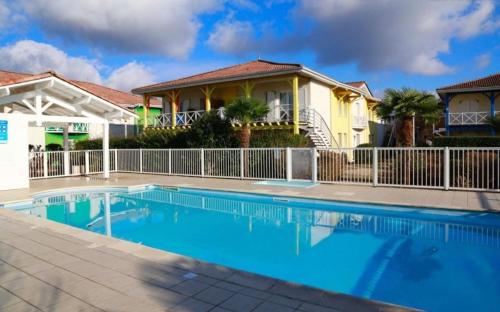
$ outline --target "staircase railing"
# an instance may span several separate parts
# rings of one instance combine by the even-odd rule
[[[324,134],[327,139],[330,148],[340,148],[326,121],[324,119],[322,115],[313,109],[303,109],[300,113],[300,117],[305,117],[304,119],[312,128],[316,134],[317,129]]]

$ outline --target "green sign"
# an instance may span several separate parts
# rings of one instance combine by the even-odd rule
[[[6,144],[8,141],[8,121],[6,120],[0,120],[0,144]]]

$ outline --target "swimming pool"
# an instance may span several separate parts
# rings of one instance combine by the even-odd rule
[[[32,203],[8,206],[13,209],[77,227],[210,262],[328,290],[434,311],[495,311],[500,304],[500,214],[494,214],[359,204],[181,188],[147,187],[133,190],[117,189],[76,191],[36,196]]]

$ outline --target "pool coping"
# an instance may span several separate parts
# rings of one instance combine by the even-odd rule
[[[451,211],[479,213],[487,213],[500,214],[500,210],[481,210],[467,209],[459,207],[455,207],[435,205],[415,205],[411,204],[380,201],[376,201],[372,202],[364,200],[357,200],[353,198],[347,199],[341,199],[323,198],[318,196],[305,194],[271,194],[269,190],[253,190],[231,189],[226,189],[218,187],[202,186],[191,185],[187,186],[177,184],[159,183],[145,183],[134,185],[119,185],[121,184],[109,185],[80,186],[56,188],[32,193],[26,197],[28,198],[9,201],[0,202],[0,208],[12,205],[31,202],[34,197],[41,196],[49,193],[58,192],[62,192],[79,191],[89,189],[124,189],[129,190],[144,187],[159,186],[164,187],[202,190],[217,191],[267,196],[289,197],[299,199],[303,198],[307,199],[324,201],[356,204],[379,205],[412,209],[410,208],[423,209],[435,209],[447,211]],[[291,189],[296,190],[296,188]]]
[[[91,248],[106,247],[149,261],[157,263],[166,259],[180,261],[188,264],[189,270],[197,274],[205,275],[212,278],[216,278],[220,270],[240,275],[242,285],[247,287],[255,283],[271,283],[279,288],[277,294],[294,300],[298,300],[334,311],[350,311],[354,308],[358,311],[420,311],[420,310],[390,303],[372,300],[341,293],[334,292],[289,282],[257,274],[202,261],[186,256],[150,247],[124,240],[81,229],[68,225],[7,209],[0,209],[0,218],[5,217],[26,223],[32,227],[41,227],[54,232],[87,242]],[[79,187],[75,188],[61,188],[52,190],[66,191],[86,189],[90,187]],[[120,186],[113,187],[102,186],[92,187],[97,189],[124,188]],[[187,269],[187,267],[170,264],[175,268]],[[193,265],[199,266],[193,270]],[[51,191],[42,191],[41,194]],[[143,186],[155,185],[159,184],[150,184]],[[208,189],[206,188],[194,188],[198,189]],[[258,193],[252,194],[263,195]]]

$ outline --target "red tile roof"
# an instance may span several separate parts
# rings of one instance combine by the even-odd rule
[[[444,91],[447,90],[468,89],[485,88],[485,89],[489,88],[493,88],[497,89],[500,88],[500,73],[498,73],[485,77],[460,83],[443,87],[437,89],[438,92],[442,90]]]
[[[188,85],[193,85],[227,79],[244,79],[250,76],[272,74],[278,74],[283,72],[300,71],[303,67],[299,64],[273,62],[262,60],[258,60],[232,66],[207,72],[191,76],[169,81],[146,86],[134,89],[132,92],[141,94],[142,93],[154,91],[166,90]]]
[[[124,108],[130,108],[138,104],[142,104],[142,97],[136,95],[99,85],[94,83],[67,79],[54,72],[48,72],[37,74],[20,73],[0,70],[0,86],[9,85],[19,83],[55,76],[64,80],[71,84],[72,84],[109,102]],[[151,106],[156,107],[161,107],[160,101],[156,99],[151,99]]]
[[[356,88],[361,88],[362,86],[366,84],[366,82],[364,81],[358,81],[354,82],[346,82],[345,84],[349,85]]]

